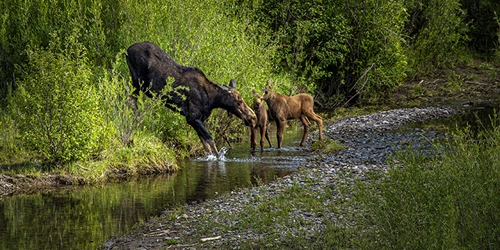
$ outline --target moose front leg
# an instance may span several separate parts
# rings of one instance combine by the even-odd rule
[[[250,136],[251,144],[252,152],[255,152],[256,150],[256,139],[257,129],[256,127],[252,127],[250,128],[251,132],[251,138]]]
[[[188,120],[187,122],[194,128],[198,135],[205,149],[205,151],[209,154],[215,155],[218,159],[219,158],[219,154],[217,148],[213,139],[209,133],[208,132],[205,126],[201,120],[197,119],[195,120]]]

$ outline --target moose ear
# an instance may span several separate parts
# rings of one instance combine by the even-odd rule
[[[256,90],[254,89],[256,88],[252,88],[252,92],[255,98],[256,96],[258,99],[259,96]]]
[[[236,82],[234,80],[230,80],[229,86],[232,88],[236,88]]]

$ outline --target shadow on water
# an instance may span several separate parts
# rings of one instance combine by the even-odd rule
[[[299,144],[302,131],[300,127],[287,130],[284,148],[280,150],[270,148],[251,154],[248,140],[236,145],[225,154],[223,160],[219,161],[205,157],[180,160],[181,171],[170,175],[141,178],[130,182],[110,184],[98,187],[87,187],[69,190],[47,191],[29,195],[20,195],[5,199],[0,201],[0,249],[95,249],[112,236],[125,234],[131,230],[136,223],[182,204],[190,204],[217,197],[235,189],[263,184],[292,173],[305,161],[303,148],[294,146]]]

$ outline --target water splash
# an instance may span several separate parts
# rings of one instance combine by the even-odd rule
[[[197,161],[226,161],[226,157],[225,156],[228,151],[229,150],[225,147],[222,147],[219,151],[219,158],[212,154],[210,154],[206,156],[196,158]]]
[[[226,157],[225,156],[228,151],[228,149],[226,147],[222,147],[219,151],[219,159],[217,160],[221,161],[225,161],[226,159]]]

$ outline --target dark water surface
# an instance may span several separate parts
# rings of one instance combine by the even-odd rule
[[[266,148],[265,152],[258,152],[254,155],[250,154],[248,138],[236,145],[225,154],[222,162],[204,157],[187,159],[180,162],[181,171],[170,175],[143,178],[133,181],[106,185],[99,187],[87,187],[68,190],[48,191],[30,195],[20,195],[0,200],[0,249],[96,249],[111,237],[121,235],[130,231],[136,223],[158,214],[162,211],[179,205],[194,203],[226,193],[241,187],[246,187],[266,183],[289,174],[296,170],[305,161],[303,155],[308,154],[299,146],[302,130],[298,126],[287,129],[284,142],[284,149],[280,150]]]

